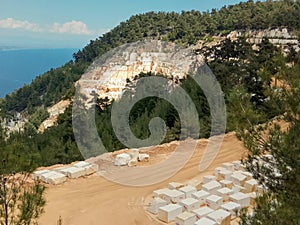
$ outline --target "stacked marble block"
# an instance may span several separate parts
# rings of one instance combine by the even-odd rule
[[[256,180],[252,178],[252,174],[245,171],[243,166],[238,160],[231,163],[225,163],[221,166],[216,168],[213,175],[204,176],[201,183],[194,180],[186,185],[176,182],[169,183],[167,188],[157,190],[153,192],[153,198],[148,209],[149,212],[157,216],[160,221],[177,225],[190,225],[207,224],[230,225],[231,220],[237,217],[240,209],[249,207],[254,205],[258,189],[258,184]]]
[[[71,179],[75,179],[84,176],[88,176],[98,171],[98,165],[89,163],[84,161],[80,161],[71,166],[65,166],[50,170],[46,169],[47,170],[38,170],[33,172],[31,177],[35,180],[39,180],[45,183],[52,184],[56,185],[64,183],[67,179],[67,178]]]

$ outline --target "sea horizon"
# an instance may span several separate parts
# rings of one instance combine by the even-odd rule
[[[4,98],[8,94],[10,94],[14,91],[22,87],[27,84],[31,84],[32,80],[48,71],[53,68],[54,69],[64,65],[66,63],[73,59],[73,53],[77,52],[80,49],[72,48],[25,48],[14,46],[0,46],[0,98]]]

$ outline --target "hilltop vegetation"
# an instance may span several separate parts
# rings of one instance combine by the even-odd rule
[[[33,112],[35,107],[52,105],[63,98],[71,98],[74,93],[73,83],[78,80],[85,70],[95,58],[120,45],[148,38],[174,42],[185,46],[197,43],[201,39],[209,39],[209,36],[228,32],[234,30],[267,29],[273,27],[287,26],[290,30],[298,31],[300,26],[300,2],[291,0],[259,2],[255,2],[251,1],[227,7],[223,7],[219,10],[213,10],[210,12],[188,11],[184,11],[180,13],[151,12],[130,17],[127,21],[121,23],[109,32],[100,37],[95,40],[91,40],[86,47],[74,54],[74,61],[70,61],[60,68],[51,70],[35,79],[30,85],[26,85],[13,93],[5,97],[4,101],[0,102],[1,108],[7,112],[13,110],[22,111],[26,110],[30,114]]]

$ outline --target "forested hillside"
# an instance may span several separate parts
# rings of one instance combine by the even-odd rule
[[[147,38],[169,41],[184,45],[191,45],[196,43],[201,39],[207,40],[211,35],[223,33],[225,34],[233,30],[266,29],[274,27],[287,26],[290,30],[299,31],[300,23],[300,2],[291,0],[278,1],[256,2],[250,0],[248,2],[222,8],[219,10],[212,10],[211,12],[185,11],[179,14],[174,12],[169,13],[163,12],[151,12],[133,16],[110,31],[97,39],[92,41],[83,49],[74,54],[74,61],[69,62],[60,68],[51,70],[35,79],[30,85],[26,85],[20,89],[11,94],[6,96],[0,103],[1,108],[7,112],[13,110],[22,111],[26,109],[30,115],[34,110],[34,108],[42,105],[47,106],[52,105],[63,98],[69,98],[73,96],[74,91],[73,86],[74,82],[78,80],[85,70],[96,57],[101,55],[111,49],[126,43],[133,42]]]
[[[36,166],[41,165],[49,165],[57,163],[68,163],[82,158],[75,142],[72,125],[72,110],[71,105],[58,119],[58,124],[42,133],[36,133],[37,124],[47,115],[43,109],[65,98],[72,98],[75,90],[74,85],[94,59],[111,49],[126,43],[149,38],[171,41],[184,46],[194,44],[199,40],[209,40],[210,35],[222,33],[226,34],[230,31],[237,29],[263,29],[273,27],[286,26],[290,30],[296,32],[300,30],[300,1],[279,1],[255,2],[251,1],[209,12],[200,12],[196,11],[177,13],[152,12],[140,15],[133,16],[101,37],[91,42],[83,49],[74,55],[74,60],[57,69],[50,70],[22,88],[1,100],[1,114],[6,114],[11,110],[22,111],[34,115],[25,126],[25,131],[20,133],[12,133],[9,138],[5,137],[5,131],[1,127],[0,152],[1,158],[8,158],[12,164],[17,160],[20,166],[30,162]],[[228,131],[235,130],[241,125],[258,124],[284,112],[280,106],[283,99],[279,92],[274,91],[270,84],[272,77],[280,78],[285,74],[292,76],[296,74],[296,70],[289,68],[285,63],[294,64],[296,69],[299,64],[300,56],[291,50],[289,55],[284,56],[279,48],[273,45],[266,39],[254,50],[243,36],[234,41],[226,39],[217,46],[210,48],[207,54],[214,53],[216,57],[213,61],[207,62],[219,81],[224,92],[227,106],[228,126]],[[140,139],[149,136],[148,121],[155,116],[160,116],[167,121],[167,135],[164,141],[167,142],[178,139],[178,134],[180,127],[178,116],[172,107],[166,102],[154,98],[148,101],[143,101],[132,111],[131,122],[133,131]],[[115,137],[110,120],[110,106],[105,99],[98,99],[98,104],[96,118],[99,134],[103,137],[104,145],[111,151],[125,147]],[[180,80],[181,85],[191,96],[198,110],[201,129],[201,137],[209,137],[210,127],[210,116],[206,100],[200,88],[188,79]],[[235,116],[238,110],[240,116]]]

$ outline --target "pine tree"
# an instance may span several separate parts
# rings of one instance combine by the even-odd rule
[[[30,173],[26,172],[16,173],[12,172],[5,160],[2,160],[0,167],[0,225],[38,225],[37,220],[43,212],[43,208],[45,204],[45,201],[43,196],[45,188],[44,186],[37,182],[33,183],[29,181],[29,177]]]
[[[281,95],[285,104],[281,106],[286,113],[282,117],[281,121],[275,121],[266,125],[258,126],[254,127],[246,132],[242,134],[243,139],[246,146],[249,150],[249,155],[246,163],[248,170],[254,174],[254,178],[258,179],[259,181],[266,189],[265,193],[257,198],[256,203],[257,205],[252,216],[243,214],[241,220],[242,225],[254,224],[291,225],[300,225],[300,138],[299,134],[300,128],[300,109],[299,105],[300,97],[300,75],[299,73],[300,65],[298,62],[294,67],[284,73],[283,78],[288,79],[289,87],[283,90]]]

